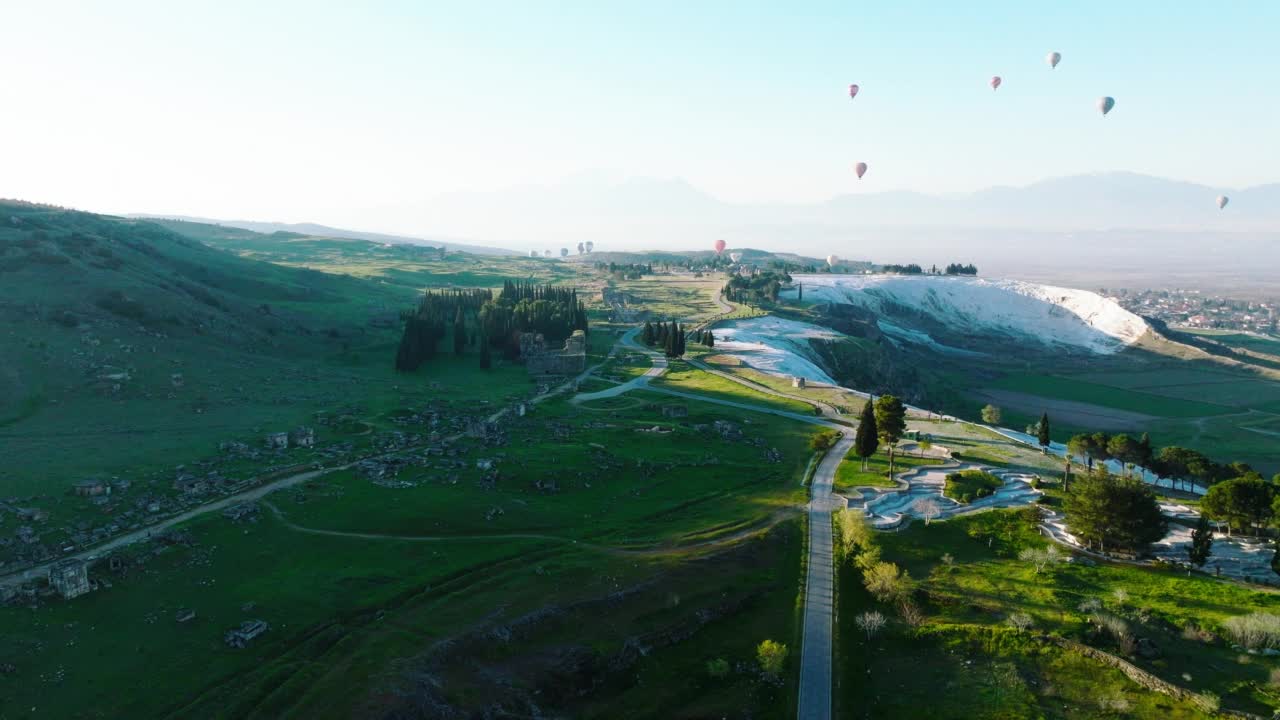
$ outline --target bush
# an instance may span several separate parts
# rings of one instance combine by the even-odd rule
[[[716,658],[707,662],[706,669],[709,676],[716,679],[724,678],[729,674],[730,668],[728,661],[722,658]]]
[[[760,643],[757,649],[757,659],[762,672],[770,678],[777,679],[781,676],[789,652],[787,646],[772,640],[766,639]]]
[[[975,499],[991,495],[997,489],[1003,485],[1003,481],[994,475],[980,470],[967,470],[947,475],[944,492],[946,496],[966,504]]]
[[[1254,613],[1249,615],[1230,618],[1223,623],[1224,633],[1234,642],[1248,649],[1280,648],[1280,616],[1267,613]]]

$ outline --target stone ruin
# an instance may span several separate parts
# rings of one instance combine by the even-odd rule
[[[520,356],[525,363],[528,373],[535,376],[556,375],[575,375],[584,371],[586,366],[586,336],[582,330],[575,330],[561,349],[548,349],[542,333],[521,333],[520,338]]]
[[[274,432],[266,435],[264,439],[266,447],[270,449],[287,449],[289,445],[289,434],[286,432]]]
[[[683,405],[664,405],[661,409],[662,416],[666,418],[683,418],[688,416],[689,412],[687,406]]]
[[[290,442],[293,447],[305,448],[314,447],[316,439],[316,434],[313,428],[301,426],[289,432],[289,438]]]
[[[49,567],[49,585],[65,599],[71,599],[88,593],[92,589],[88,578],[87,563],[77,559],[70,558],[56,562]]]
[[[806,379],[801,376],[793,376],[792,379],[792,387],[798,389],[806,389]]]
[[[226,644],[233,648],[241,649],[245,647],[253,640],[269,629],[269,625],[265,620],[256,619],[244,621],[238,628],[227,631],[224,637]]]

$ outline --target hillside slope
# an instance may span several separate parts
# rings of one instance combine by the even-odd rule
[[[77,473],[107,472],[140,462],[152,463],[210,452],[217,440],[268,423],[298,422],[310,413],[305,406],[325,395],[327,385],[348,386],[364,362],[388,366],[395,329],[370,324],[412,304],[413,289],[246,259],[174,233],[153,223],[0,200],[0,328],[0,439],[12,461],[0,471],[0,496],[37,488],[47,481],[69,483]]]

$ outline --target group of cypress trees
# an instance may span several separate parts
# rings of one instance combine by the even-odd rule
[[[455,354],[462,355],[469,344],[474,345],[478,340],[477,336],[467,332],[467,319],[472,317],[474,325],[486,305],[493,301],[492,291],[485,289],[447,290],[425,292],[418,308],[404,317],[405,322],[401,340],[397,350],[395,366],[398,371],[411,372],[436,355],[439,342],[452,332],[454,349]]]
[[[702,330],[690,332],[682,328],[678,322],[673,321],[669,323],[661,321],[654,323],[646,321],[642,330],[641,341],[649,347],[658,346],[662,347],[665,355],[673,358],[683,356],[686,350],[686,344],[691,335],[694,341],[709,347],[714,347],[714,336],[710,330]]]
[[[507,280],[497,297],[488,289],[426,291],[417,309],[404,316],[404,329],[394,362],[397,371],[412,372],[436,355],[440,341],[451,334],[454,353],[461,356],[470,347],[479,346],[479,361],[482,368],[491,367],[491,350],[498,347],[510,360],[519,356],[519,334],[526,332],[539,332],[550,342],[561,342],[576,330],[589,330],[585,304],[577,299],[576,289]]]

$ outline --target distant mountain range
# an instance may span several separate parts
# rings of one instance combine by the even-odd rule
[[[362,240],[387,243],[444,246],[451,250],[481,255],[508,255],[523,254],[516,251],[494,247],[464,244],[446,240],[349,230],[312,223],[287,223],[213,219],[190,216],[134,213],[126,216],[131,218],[176,220],[242,229],[264,234],[284,232],[310,236]]]
[[[1127,172],[1111,172],[1050,179],[1020,187],[995,187],[974,192],[934,195],[902,191],[842,194],[823,202],[803,204],[751,204],[723,202],[681,179],[617,178],[594,173],[551,185],[526,185],[493,192],[458,192],[426,198],[420,205],[386,207],[360,221],[382,226],[419,227],[435,236],[468,238],[468,244],[427,238],[352,231],[318,225],[188,219],[265,232],[281,231],[389,242],[427,243],[480,254],[515,254],[569,248],[591,239],[598,252],[646,250],[699,250],[724,237],[732,248],[753,247],[823,258],[832,252],[847,260],[930,265],[956,261],[976,263],[984,274],[1087,287],[1139,287],[1176,286],[1229,289],[1255,295],[1274,291],[1270,268],[1280,266],[1280,183],[1230,190]],[[1226,209],[1219,211],[1214,200],[1222,193],[1231,199]]]

